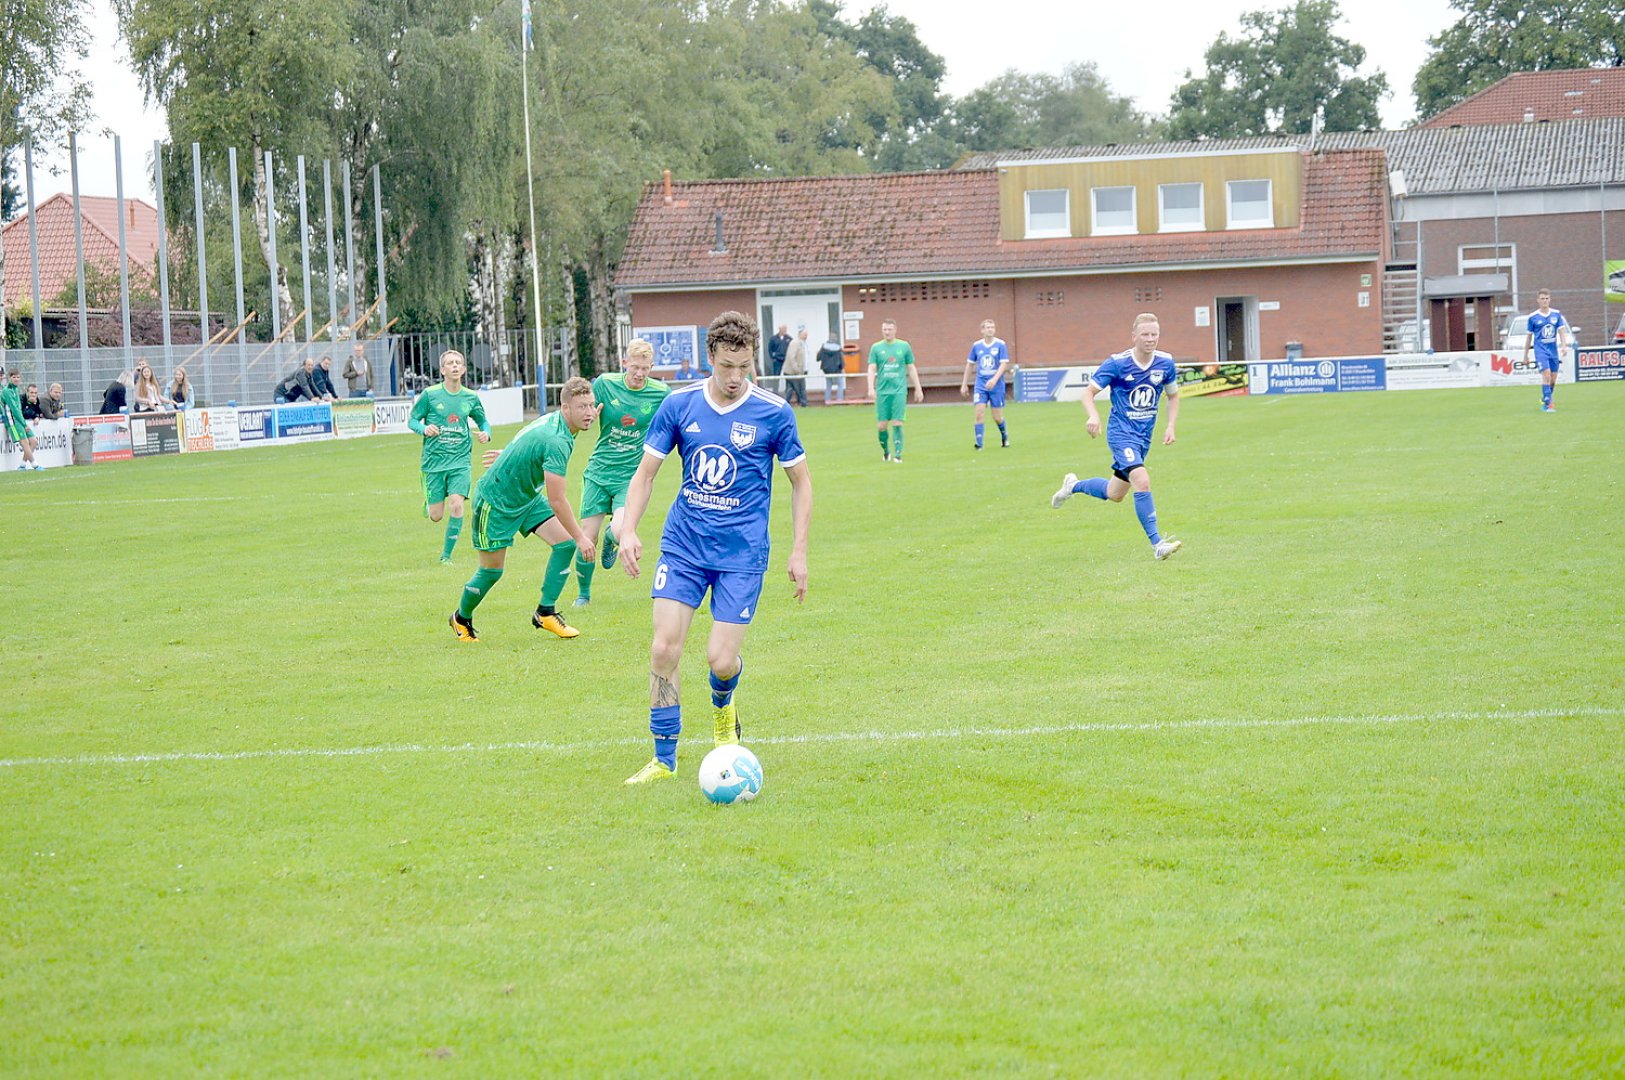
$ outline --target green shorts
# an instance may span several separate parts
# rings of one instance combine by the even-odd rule
[[[611,514],[625,505],[630,479],[613,487],[607,486],[589,478],[584,477],[579,515],[583,519],[602,514]]]
[[[468,465],[448,470],[422,473],[425,506],[433,505],[444,502],[448,496],[456,494],[467,498],[471,489],[471,469]]]
[[[500,510],[476,494],[472,504],[473,544],[476,550],[493,551],[510,547],[517,536],[530,534],[555,516],[544,495],[539,495],[517,513]]]
[[[882,422],[894,421],[903,422],[905,414],[907,397],[906,391],[886,393],[877,393],[875,405],[877,421]]]
[[[8,422],[7,428],[10,439],[14,442],[20,443],[28,439],[33,437],[31,432],[27,429],[26,425],[20,424],[16,424]]]

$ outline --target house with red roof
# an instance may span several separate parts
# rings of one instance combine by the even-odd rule
[[[1625,117],[1625,67],[1538,71],[1515,73],[1419,124],[1423,128],[1446,128],[1456,126],[1483,125]]]
[[[1315,152],[1278,139],[1072,148],[1043,156],[984,155],[948,172],[651,183],[637,207],[615,283],[637,332],[706,325],[717,312],[735,309],[756,314],[767,336],[779,325],[806,326],[813,345],[832,335],[865,355],[888,317],[912,344],[926,385],[957,387],[981,320],[992,317],[1017,363],[1030,366],[1088,364],[1129,346],[1133,316],[1148,310],[1162,317],[1162,347],[1185,361],[1234,362],[1283,356],[1290,342],[1319,357],[1381,352],[1380,290],[1390,228],[1383,152],[1375,147]]]
[[[47,308],[64,289],[77,285],[77,266],[73,198],[67,193],[53,194],[34,209],[39,247],[39,296]],[[112,197],[80,196],[80,204],[85,262],[116,279],[119,269],[119,203]],[[124,199],[124,229],[131,288],[155,288],[158,247],[158,217],[155,208],[140,199]],[[25,213],[5,225],[3,233],[7,303],[13,303],[33,295],[29,217]]]

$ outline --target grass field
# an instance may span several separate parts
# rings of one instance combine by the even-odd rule
[[[1558,415],[1539,414],[1535,389],[1187,401],[1178,444],[1150,457],[1162,526],[1188,546],[1155,564],[1128,504],[1047,503],[1064,470],[1098,475],[1106,460],[1071,404],[1011,408],[1012,449],[971,453],[969,408],[911,409],[906,464],[882,464],[868,413],[853,408],[802,413],[816,496],[808,603],[789,599],[787,487],[780,482],[774,565],[750,638],[739,707],[768,779],[754,805],[713,809],[692,782],[708,728],[701,615],[683,669],[689,730],[679,782],[629,791],[620,782],[647,758],[648,584],[601,570],[580,639],[564,643],[529,628],[546,549],[525,541],[479,614],[480,644],[457,646],[444,622],[475,562],[466,536],[452,568],[436,564],[441,532],[417,514],[416,440],[404,436],[0,477],[6,685],[0,734],[0,1074],[31,1075],[1064,1075],[1622,1075],[1625,1065],[1625,385],[1560,387]]]

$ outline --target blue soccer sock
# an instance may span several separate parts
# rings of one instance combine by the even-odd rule
[[[650,730],[654,740],[655,757],[669,768],[675,770],[678,738],[681,730],[681,705],[650,707]]]
[[[1008,435],[1006,425],[1004,421],[996,421],[1001,437],[1001,441],[1007,441]]]
[[[1550,384],[1542,383],[1542,400],[1543,404],[1548,406],[1552,403],[1554,387]]]
[[[975,445],[979,447],[983,446],[985,425],[982,423],[976,423],[974,426],[975,438]]]
[[[739,666],[734,676],[726,680],[721,679],[714,671],[709,673],[709,677],[713,706],[719,708],[724,707],[731,703],[734,692],[737,687],[742,676],[743,667],[742,658],[739,658]]]
[[[1150,491],[1138,492],[1134,493],[1134,507],[1141,524],[1150,542],[1154,545],[1160,543],[1162,539],[1157,526],[1157,517],[1152,494]]]
[[[1086,494],[1101,500],[1107,500],[1108,481],[1104,478],[1097,477],[1076,482],[1073,486],[1072,492]]]

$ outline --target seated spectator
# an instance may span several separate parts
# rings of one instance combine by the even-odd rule
[[[135,411],[160,411],[165,407],[162,389],[146,360],[137,360],[134,377],[134,387]]]
[[[174,373],[172,383],[168,391],[168,404],[177,409],[186,409],[192,407],[195,399],[193,389],[184,367],[177,367]]]
[[[313,385],[321,400],[331,401],[336,399],[336,394],[331,374],[331,358],[324,355],[316,366],[312,374]]]
[[[39,397],[37,384],[28,384],[22,396],[22,413],[25,421],[37,421],[44,418],[41,402]]]
[[[133,383],[132,371],[124,371],[104,390],[104,397],[98,415],[115,415],[128,411],[127,401],[128,390]]]
[[[303,399],[312,401],[319,400],[320,396],[316,389],[314,380],[315,362],[313,358],[306,357],[301,364],[281,380],[273,390],[275,403],[287,403]]]
[[[60,419],[66,415],[66,408],[61,383],[52,383],[45,397],[41,398],[40,402],[42,418],[49,420]]]
[[[370,364],[366,356],[364,343],[356,342],[353,349],[353,354],[347,361],[342,374],[348,384],[350,398],[372,396],[373,385]]]

